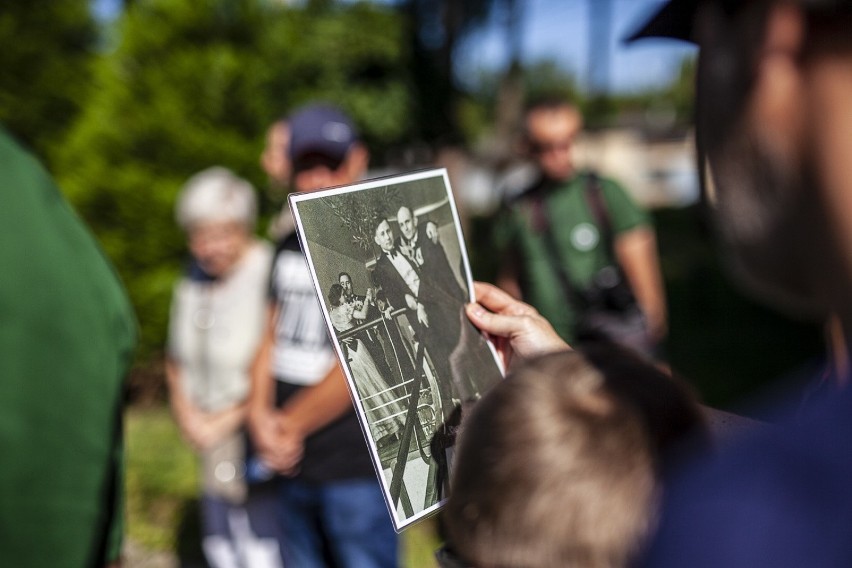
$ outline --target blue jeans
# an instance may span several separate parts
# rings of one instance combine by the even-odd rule
[[[317,483],[310,483],[296,479],[286,479],[281,484],[281,506],[284,540],[285,566],[303,568],[322,568],[328,566],[359,568],[392,568],[398,565],[398,549],[397,538],[378,481],[374,479],[362,479]]]

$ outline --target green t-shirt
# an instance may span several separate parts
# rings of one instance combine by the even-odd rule
[[[54,566],[88,567],[116,558],[121,541],[123,476],[122,471],[121,417],[124,378],[135,346],[136,322],[120,281],[94,241],[37,160],[19,147],[0,127],[0,351],[0,565],[18,568]]]
[[[542,234],[534,228],[535,218],[533,200],[527,192],[506,205],[501,212],[495,225],[494,243],[500,253],[516,264],[525,301],[534,306],[554,327],[561,337],[570,342],[574,339],[573,331],[575,311],[555,269]],[[586,290],[597,272],[614,262],[587,197],[588,173],[581,173],[571,180],[544,193],[543,207],[547,214],[559,257],[570,280],[577,290]],[[650,218],[630,197],[622,187],[610,179],[598,178],[614,235],[642,226],[650,225]]]

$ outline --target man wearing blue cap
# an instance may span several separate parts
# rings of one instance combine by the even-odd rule
[[[302,568],[330,566],[375,568],[397,566],[397,541],[366,444],[354,412],[346,382],[330,342],[320,306],[296,234],[292,232],[280,240],[272,269],[270,291],[270,325],[255,365],[250,410],[250,430],[263,462],[283,475],[281,506],[285,542],[281,544],[287,565]],[[335,106],[309,105],[289,116],[292,187],[303,192],[354,182],[362,176],[368,164],[368,152],[358,140],[352,121]]]

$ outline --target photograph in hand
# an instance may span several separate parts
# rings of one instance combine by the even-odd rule
[[[438,510],[446,497],[455,434],[464,411],[504,376],[492,344],[470,324],[463,307],[472,300],[472,282],[459,219],[445,169],[439,169],[371,180],[348,186],[289,197],[302,245],[336,350],[347,377],[350,390],[396,530]]]

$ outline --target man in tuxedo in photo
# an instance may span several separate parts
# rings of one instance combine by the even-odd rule
[[[436,288],[453,300],[464,303],[467,299],[467,294],[460,285],[451,267],[445,251],[438,238],[437,228],[435,224],[431,222],[420,224],[410,208],[403,206],[397,211],[397,219],[401,234],[398,239],[397,244],[401,252],[421,267],[421,272],[424,278],[428,279],[428,286]]]
[[[440,298],[443,303],[453,306],[463,306],[468,300],[468,293],[465,285],[460,283],[451,267],[448,256],[439,238],[437,225],[431,221],[420,223],[410,208],[403,206],[396,212],[401,234],[396,243],[400,250],[419,265],[425,288]],[[484,340],[466,318],[453,318],[446,321],[452,338],[458,338],[457,345],[451,358],[452,374],[456,398],[462,401],[475,400],[481,395],[485,385],[481,372],[482,366],[488,364],[481,358],[486,351],[475,346]]]

